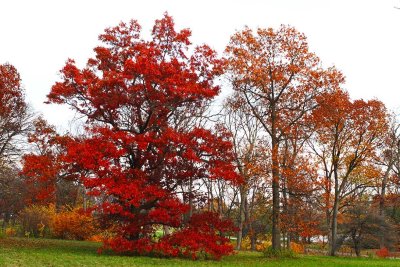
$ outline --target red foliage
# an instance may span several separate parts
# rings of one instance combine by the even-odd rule
[[[233,254],[233,247],[228,239],[222,235],[226,233],[231,233],[236,230],[231,221],[220,219],[216,213],[204,212],[205,213],[194,214],[186,225],[182,229],[163,237],[157,242],[153,241],[149,238],[142,238],[135,240],[129,240],[119,237],[108,239],[105,243],[104,248],[110,248],[118,252],[132,252],[140,254],[151,254],[166,257],[175,257],[180,256],[195,259],[202,257],[210,258],[218,260],[224,255]]]
[[[30,153],[23,156],[23,167],[21,173],[25,178],[25,183],[29,192],[27,201],[30,204],[35,203],[45,205],[52,203],[56,203],[56,185],[61,176],[65,179],[67,178],[73,180],[72,176],[68,176],[62,174],[63,165],[62,156],[65,153],[66,145],[72,139],[67,136],[61,136],[57,134],[55,129],[47,123],[44,119],[40,117],[33,122],[35,131],[29,135],[28,141],[32,144],[35,149],[35,153]]]
[[[224,233],[231,233],[237,230],[233,225],[231,221],[220,219],[216,213],[204,212],[205,213],[196,214],[192,216],[188,225],[187,228],[176,232],[169,236],[164,237],[161,241],[179,248],[179,252],[184,256],[195,259],[201,256],[210,257],[214,259],[220,259],[222,255],[233,254],[233,248],[228,238],[223,236]]]
[[[385,247],[382,248],[377,251],[376,250],[376,255],[381,258],[385,258],[390,256],[389,250]]]
[[[104,201],[97,207],[103,221],[116,226],[116,237],[105,242],[105,246],[121,252],[129,251],[144,254],[160,251],[169,256],[187,253],[196,253],[203,249],[215,258],[230,252],[229,245],[216,231],[226,229],[212,216],[206,215],[202,218],[204,225],[196,225],[193,218],[188,225],[182,219],[189,208],[188,204],[182,202],[183,196],[177,191],[191,181],[202,179],[223,179],[235,182],[240,181],[232,164],[232,148],[225,131],[217,128],[214,132],[197,126],[193,119],[220,90],[213,83],[214,78],[221,74],[222,62],[208,46],[195,47],[193,54],[188,55],[190,30],[175,31],[172,18],[165,14],[163,19],[157,20],[153,28],[151,41],[140,40],[140,27],[135,20],[128,24],[122,23],[116,27],[108,29],[99,38],[106,46],[95,48],[96,58],[89,59],[86,68],[80,70],[71,59],[62,70],[62,81],[55,84],[48,96],[49,102],[67,105],[88,118],[86,128],[88,137],[67,143],[67,152],[62,158],[64,172],[77,175],[92,195],[101,196]],[[162,239],[159,243],[154,243],[153,234],[157,225],[164,225],[180,229]],[[187,249],[177,253],[170,242],[176,242]],[[196,246],[183,241],[189,235],[193,235]],[[203,230],[207,223],[213,224],[212,230]],[[193,191],[192,196],[196,198],[197,192]]]

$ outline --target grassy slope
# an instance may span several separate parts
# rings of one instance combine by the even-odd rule
[[[400,266],[400,260],[361,259],[349,258],[337,258],[314,256],[307,256],[296,259],[276,260],[266,259],[262,257],[261,253],[242,252],[236,255],[227,257],[218,262],[210,261],[194,261],[178,259],[163,259],[144,257],[132,257],[122,256],[100,255],[96,253],[99,244],[87,242],[40,239],[30,239],[11,238],[7,239],[0,239],[0,266],[238,266],[242,267],[253,266],[324,266]]]

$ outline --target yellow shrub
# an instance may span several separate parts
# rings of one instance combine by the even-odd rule
[[[98,232],[97,227],[94,218],[90,215],[85,213],[80,209],[76,208],[74,209],[61,212],[54,215],[53,220],[52,227],[53,235],[58,238],[66,239],[81,240],[86,240],[93,236]]]
[[[272,245],[271,241],[269,237],[264,235],[259,235],[256,242],[255,247],[256,251],[263,251],[268,247]],[[249,236],[246,236],[246,237],[242,239],[241,248],[241,250],[250,250],[251,248],[251,240]]]
[[[242,239],[241,246],[241,250],[250,250],[251,248],[251,241],[249,236],[246,236],[246,237]]]
[[[262,240],[264,241],[257,242],[256,246],[256,250],[258,251],[262,251],[266,250],[269,246],[272,246],[272,242],[268,240]]]
[[[50,229],[53,217],[55,213],[55,206],[51,204],[47,206],[39,205],[32,205],[23,209],[19,215],[19,219],[21,223],[22,232],[29,237],[50,237],[51,235]]]
[[[341,246],[338,252],[341,253],[347,254],[351,254],[352,252],[352,248],[349,246],[344,245],[342,246]]]

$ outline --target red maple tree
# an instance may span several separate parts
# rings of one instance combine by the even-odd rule
[[[68,60],[61,72],[62,80],[54,85],[48,97],[49,103],[66,104],[87,118],[86,129],[87,137],[69,142],[66,154],[62,158],[65,172],[77,174],[90,193],[102,200],[96,209],[102,216],[103,221],[113,225],[116,230],[115,236],[105,242],[105,247],[120,252],[169,256],[189,256],[195,258],[205,253],[206,257],[218,258],[233,251],[228,239],[220,233],[233,230],[233,225],[213,214],[197,212],[189,219],[183,220],[190,207],[179,189],[194,180],[207,179],[222,179],[234,182],[239,180],[232,163],[231,143],[223,129],[209,130],[197,125],[193,120],[219,92],[219,87],[213,84],[214,79],[222,73],[223,61],[217,58],[216,53],[206,45],[192,48],[189,39],[191,32],[187,29],[175,32],[173,19],[165,13],[163,19],[155,21],[150,42],[140,38],[140,25],[134,20],[108,29],[98,38],[105,44],[94,49],[96,56],[88,60],[86,67],[79,69],[73,60]],[[158,240],[154,237],[156,229],[161,226],[173,227],[174,231]],[[194,199],[198,192],[194,190],[190,193]]]
[[[66,204],[72,204],[65,201],[68,199],[76,200],[76,189],[78,185],[76,176],[72,175],[63,171],[65,162],[64,164],[63,158],[67,148],[67,144],[73,140],[72,136],[58,134],[55,128],[47,123],[41,116],[33,121],[34,131],[28,135],[28,142],[31,144],[32,152],[25,154],[22,158],[23,165],[20,174],[24,177],[26,188],[28,192],[25,202],[28,204],[37,204],[46,205],[52,203],[59,207]]]

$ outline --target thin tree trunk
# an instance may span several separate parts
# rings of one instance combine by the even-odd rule
[[[239,226],[237,238],[237,245],[236,249],[239,250],[241,249],[241,246],[243,234],[243,230],[245,218],[245,200],[247,197],[245,193],[245,189],[242,185],[240,188],[240,196],[241,200],[240,202],[239,221]]]
[[[274,135],[272,138],[272,193],[273,197],[272,202],[273,202],[272,211],[272,248],[277,249],[281,249],[280,222],[280,207],[279,184],[279,161],[278,140]]]
[[[189,219],[192,217],[193,213],[193,201],[192,192],[193,182],[191,177],[189,180],[189,215],[188,213]]]
[[[208,181],[210,182],[208,190],[209,192],[209,211],[210,211],[214,212],[215,210],[214,203],[213,190],[212,185],[213,181],[212,180]],[[211,199],[211,203],[210,201]]]
[[[255,251],[256,249],[256,242],[257,238],[255,233],[254,232],[252,228],[251,233],[251,240],[250,238],[251,242],[251,251]]]
[[[357,237],[357,233],[355,229],[352,233],[352,238],[354,246],[354,249],[357,257],[360,257],[361,255],[360,251],[361,251],[359,239],[358,241]]]
[[[87,200],[86,191],[84,187],[82,185],[82,197],[83,205],[83,209],[86,213],[87,207]]]
[[[379,205],[379,216],[381,217],[380,230],[380,238],[379,240],[380,248],[384,248],[385,246],[385,229],[384,225],[385,219],[385,198],[387,182],[389,175],[394,163],[394,159],[391,159],[389,166],[388,166],[386,171],[382,180],[381,191]]]

